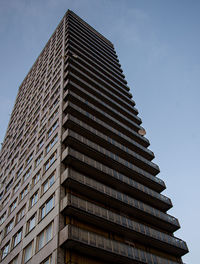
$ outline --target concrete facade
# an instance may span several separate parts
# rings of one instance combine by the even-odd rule
[[[112,43],[105,38],[71,11],[67,12],[20,86],[19,90],[2,147],[0,157],[0,242],[1,254],[0,263],[4,264],[29,263],[57,264],[112,263],[160,263],[165,264],[182,263],[181,257],[188,252],[186,243],[172,234],[180,227],[177,219],[166,212],[172,207],[171,200],[160,193],[166,188],[164,182],[157,177],[160,168],[153,163],[154,153],[148,148],[150,144],[144,133],[140,118]]]

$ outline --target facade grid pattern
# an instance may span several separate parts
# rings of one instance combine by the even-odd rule
[[[122,263],[164,263],[169,264],[182,263],[181,257],[188,252],[187,244],[172,233],[180,228],[178,220],[166,212],[172,207],[171,199],[160,193],[165,189],[165,182],[156,176],[160,171],[158,166],[153,162],[154,153],[148,148],[150,144],[147,138],[139,133],[143,128],[142,123],[112,43],[72,12],[68,10],[20,86],[0,153],[0,264],[31,263],[59,264],[68,263],[79,264]]]

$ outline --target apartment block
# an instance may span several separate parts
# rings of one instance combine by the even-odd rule
[[[180,228],[178,219],[168,213],[173,202],[161,192],[166,188],[164,181],[158,177],[159,167],[153,162],[154,154],[149,148],[150,142],[145,136],[145,131],[117,56],[113,44],[70,10],[68,10],[20,86],[2,146],[0,156],[0,264],[95,264],[124,263],[170,264],[183,263],[181,257],[188,252],[187,244],[173,233]]]

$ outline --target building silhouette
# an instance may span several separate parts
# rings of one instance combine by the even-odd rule
[[[130,92],[112,43],[72,12],[68,10],[29,72],[21,84],[11,116],[1,151],[0,192],[0,241],[1,254],[0,263],[5,264],[27,263],[58,264],[140,263],[165,264],[182,263],[181,257],[188,252],[186,243],[172,234],[180,228],[178,220],[166,212],[172,207],[171,200],[160,193],[165,189],[165,183],[158,177],[159,167],[153,163],[154,153],[148,148],[149,143]]]

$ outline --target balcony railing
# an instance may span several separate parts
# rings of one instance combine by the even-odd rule
[[[112,92],[111,92],[107,89],[97,89],[93,86],[76,75],[71,73],[70,76],[70,82],[72,84],[81,85],[81,87],[84,87],[84,91],[86,89],[92,91],[93,94],[97,94],[100,98],[100,95],[103,102],[104,100],[110,102],[107,104],[113,104],[121,111],[125,112],[125,114],[129,116],[134,121],[138,123],[139,124],[141,124],[141,119],[137,116],[138,112],[138,111],[135,107],[131,108],[134,110],[134,113],[130,111],[119,103],[118,103],[119,97],[116,98],[117,100],[112,99],[111,97],[115,97]],[[74,80],[72,81],[71,79],[72,79]]]
[[[84,51],[80,48],[78,49],[70,45],[70,50],[73,50],[74,53],[78,55],[78,56],[82,58],[82,60],[86,60],[93,66],[94,66],[101,71],[106,75],[113,79],[114,80],[120,85],[126,85],[127,87],[128,92],[129,90],[129,86],[128,88],[126,80],[122,77],[124,76],[117,74],[109,68],[109,70],[106,64],[104,64],[101,62],[96,58],[90,54],[86,51],[84,49]]]
[[[155,175],[160,171],[158,166],[154,163],[144,158],[140,155],[130,149],[123,144],[120,143],[112,138],[108,136],[96,129],[95,129],[84,122],[75,117],[71,115],[69,117],[70,121],[71,120],[75,123],[84,128],[88,131],[92,133],[94,135],[94,139],[96,136],[107,142],[108,145],[109,143],[109,149],[113,148],[112,147],[110,144],[121,150],[124,155],[129,161],[134,159],[134,160],[136,163],[136,165],[144,167],[148,172],[153,174],[154,175]]]
[[[82,65],[74,65],[71,63],[70,62],[70,67],[69,69],[71,72],[86,78],[83,78],[87,80],[89,79],[95,84],[96,82],[97,86],[101,86],[105,87],[121,98],[122,100],[127,102],[129,104],[129,108],[130,107],[135,105],[134,101],[129,98],[122,92],[116,88],[112,86],[104,80],[94,73]],[[69,70],[68,69],[67,67],[68,65],[65,66],[65,71]],[[64,77],[66,77],[65,75]]]
[[[176,230],[180,227],[177,219],[174,217],[150,206],[125,194],[107,186],[107,185],[103,184],[76,171],[70,170],[71,171],[66,171],[65,180],[70,179],[74,180],[76,183],[81,184],[86,188],[92,189],[93,192],[97,194],[98,191],[100,195],[105,195],[105,201],[107,196],[109,199],[109,204],[114,199],[119,209],[120,205],[117,203],[121,203],[129,212],[133,214],[137,217],[144,219],[148,219],[151,223],[156,225],[156,222],[168,231],[171,229],[172,232]]]
[[[132,129],[123,124],[122,123],[98,108],[88,102],[88,107],[89,111],[93,113],[95,112],[95,115],[99,115],[101,119],[106,120],[106,122],[112,124],[112,127],[117,127],[116,131],[121,130],[117,133],[120,134],[120,131],[123,130],[122,134],[126,133],[125,134],[129,135],[135,139],[133,140],[137,140],[137,143],[138,141],[140,145],[147,147],[148,144],[149,146],[149,142],[148,139],[140,135]],[[65,111],[67,105],[71,105],[74,106],[76,105],[70,102],[67,102],[63,110]],[[84,112],[88,114],[86,115],[90,115],[90,113],[86,111]],[[79,110],[81,108],[77,106]],[[94,116],[92,113],[91,116]],[[82,111],[84,111],[83,108]],[[99,120],[99,117],[98,118]]]
[[[136,122],[131,120],[127,117],[112,107],[110,106],[102,100],[101,100],[95,96],[88,92],[77,84],[71,82],[71,84],[73,84],[78,91],[79,94],[83,93],[84,97],[86,96],[90,98],[89,100],[94,102],[95,106],[96,104],[96,103],[101,107],[106,108],[106,112],[113,116],[115,116],[116,119],[118,119],[123,122],[128,126],[137,131],[142,128],[141,127],[141,126],[136,123]],[[78,99],[83,102],[87,100],[80,96],[78,94],[73,92],[73,86],[71,90],[70,88],[70,93]],[[139,116],[138,118],[137,116],[137,121],[140,120]],[[88,100],[87,101],[88,103]]]
[[[142,154],[146,156],[148,155],[148,158],[153,157],[155,157],[154,156],[153,152],[145,147],[138,143],[134,140],[128,136],[118,130],[101,120],[95,116],[93,114],[89,113],[71,102],[67,102],[64,106],[64,112],[68,106],[69,106],[77,111],[78,111],[78,115],[81,116],[80,114],[84,115],[88,120],[88,117],[91,121],[95,121],[98,125],[103,126],[103,129],[109,130],[110,132],[115,134],[118,137],[123,140],[123,139],[127,141],[129,143],[127,143],[130,147],[130,145],[134,147],[134,150],[136,150],[141,153],[141,152],[145,154]],[[140,136],[139,139],[140,141]],[[63,123],[64,125],[64,122]]]
[[[178,238],[168,235],[162,232],[158,231],[143,224],[137,222],[131,219],[113,212],[88,201],[82,199],[73,195],[68,194],[61,202],[61,211],[65,210],[69,207],[73,207],[80,212],[79,217],[84,217],[83,212],[88,214],[99,219],[100,227],[105,222],[109,222],[116,225],[115,229],[110,228],[110,230],[114,230],[128,238],[129,237],[131,239],[138,238],[137,234],[139,234],[139,239],[143,238],[146,239],[146,243],[159,248],[164,249],[165,252],[173,253],[178,256],[182,256],[188,252],[187,244],[182,240]],[[127,231],[125,235],[123,230],[123,228]],[[107,224],[107,228],[109,227]],[[156,243],[154,242],[156,239]]]
[[[151,181],[158,182],[160,183],[160,179],[156,177],[142,169],[134,165],[133,163],[126,160],[120,157],[114,153],[106,149],[92,141],[91,141],[75,132],[71,130],[68,131],[68,136],[72,137],[83,144],[89,147],[91,150],[95,151],[99,158],[104,159],[106,165],[107,162],[106,157],[116,162],[120,165],[121,164],[120,172],[128,171],[132,173],[130,174],[136,174],[139,179],[143,182],[144,181],[144,177],[151,180]],[[113,165],[111,167],[115,166],[116,164],[113,163]]]
[[[146,200],[150,205],[154,199],[153,205],[154,203],[158,209],[168,209],[172,207],[171,201],[169,198],[153,190],[138,182],[107,166],[77,151],[73,150],[73,154],[75,158],[82,162],[84,162],[85,166],[87,165],[94,168],[91,173],[92,175],[96,175],[95,179],[102,178],[103,177],[99,175],[105,174],[105,178],[103,176],[104,182],[110,182],[110,184],[116,184],[116,180],[118,180],[119,188],[120,190],[120,188],[124,189],[123,187],[125,184],[126,188],[126,191],[130,193],[134,193],[137,197],[138,190],[140,193],[139,197],[142,197],[142,200]]]
[[[71,225],[67,225],[60,233],[60,246],[68,248],[74,248],[74,245],[79,244],[79,247],[75,247],[79,250],[84,250],[85,254],[98,256],[102,259],[109,261],[111,257],[113,258],[115,255],[117,263],[119,261],[121,263],[137,263],[160,264],[177,264],[178,262],[163,258],[151,253],[146,252],[124,243],[119,242],[111,239],[106,238],[95,233],[87,231]]]

